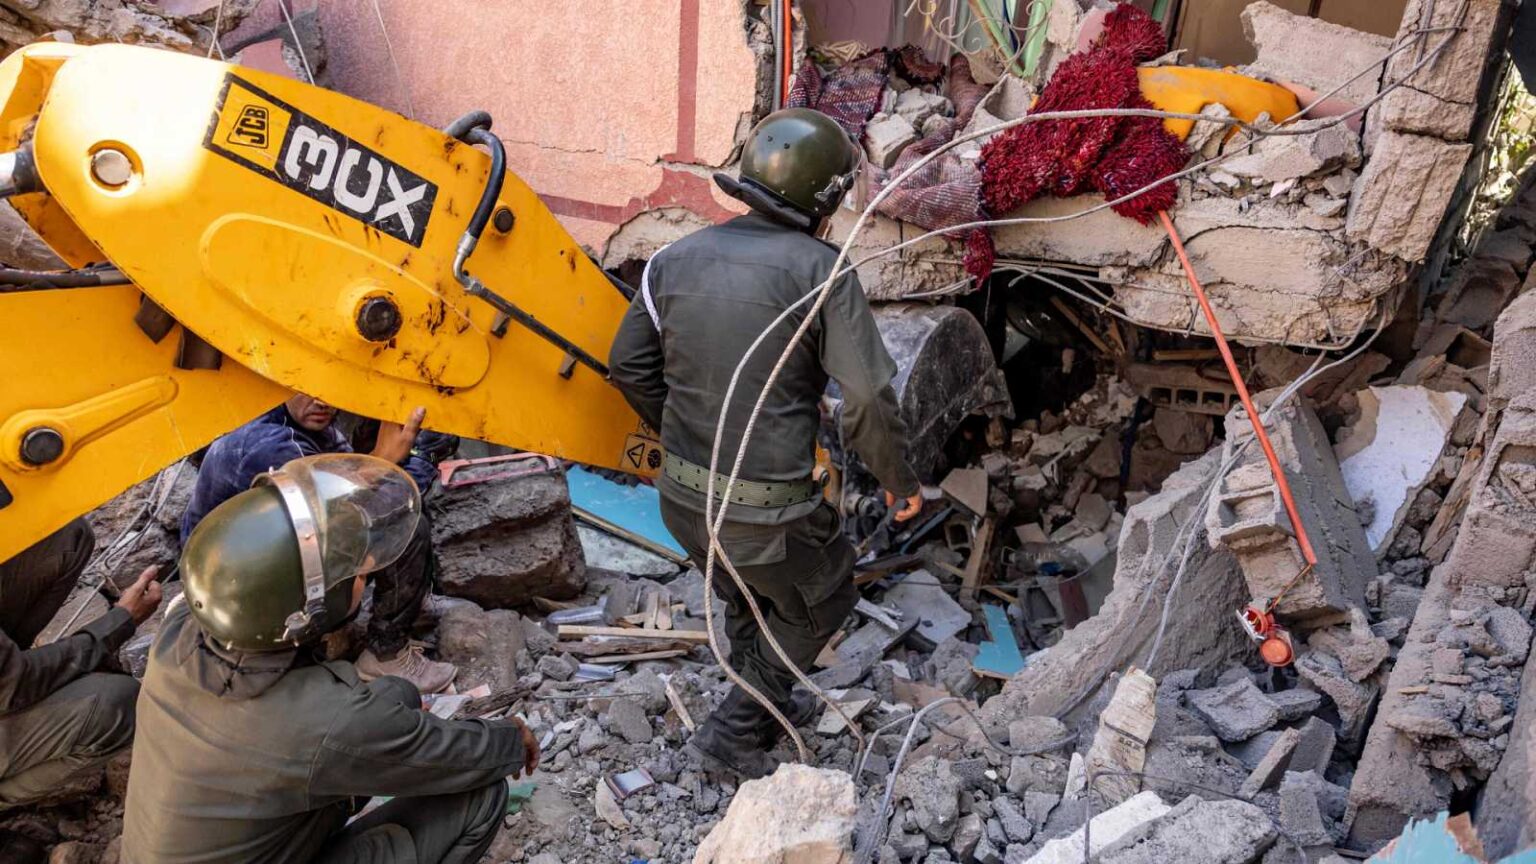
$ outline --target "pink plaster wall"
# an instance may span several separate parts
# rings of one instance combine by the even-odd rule
[[[724,219],[738,208],[713,192],[707,171],[682,166],[719,166],[730,157],[740,119],[753,108],[756,63],[745,37],[742,8],[736,0],[638,0],[616,5],[518,0],[377,0],[419,120],[438,127],[477,107],[489,111],[508,150],[509,167],[536,189],[577,239],[600,252],[618,226],[645,208],[680,205],[710,219]],[[408,101],[395,77],[372,0],[288,0],[298,12],[320,5],[333,88],[406,114]],[[268,0],[240,29],[246,34],[283,22],[277,0]]]

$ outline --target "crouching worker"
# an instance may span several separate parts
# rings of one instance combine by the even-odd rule
[[[115,607],[69,636],[37,648],[27,649],[49,623],[75,586],[92,553],[95,539],[87,522],[80,518],[0,565],[0,810],[56,797],[75,778],[96,770],[131,742],[134,731],[134,705],[140,686],[131,676],[97,671],[103,660],[117,651],[158,607],[162,590],[154,578],[158,568],[150,567],[122,595]],[[4,832],[0,832],[0,849],[4,848]]]
[[[468,864],[481,860],[506,815],[507,777],[535,770],[538,745],[521,721],[442,720],[423,711],[417,687],[389,675],[364,684],[350,662],[320,662],[313,650],[319,638],[357,612],[366,573],[388,566],[410,545],[422,507],[418,489],[402,468],[369,455],[331,454],[295,459],[209,512],[189,538],[180,560],[186,599],[169,610],[151,651],[138,709],[139,728],[124,815],[123,858],[131,864],[218,864],[240,862],[438,862]],[[374,795],[394,799],[350,822],[353,815]]]

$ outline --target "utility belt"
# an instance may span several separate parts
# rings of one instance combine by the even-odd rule
[[[812,480],[773,482],[761,482],[738,478],[731,486],[731,493],[728,499],[723,495],[729,480],[728,475],[714,474],[715,499],[741,505],[766,508],[782,508],[813,500],[821,496],[821,488]],[[668,452],[665,458],[663,471],[667,477],[680,485],[703,494],[708,494],[711,471]]]

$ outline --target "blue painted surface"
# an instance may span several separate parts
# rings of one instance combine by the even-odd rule
[[[665,527],[661,516],[659,493],[651,486],[643,484],[628,486],[610,480],[573,465],[567,472],[567,480],[573,505],[608,521],[619,527],[644,537],[682,556],[688,555]]]
[[[1441,812],[1433,820],[1413,821],[1389,848],[1370,858],[1368,864],[1484,864],[1481,860],[1462,851],[1447,827],[1448,812]],[[1536,864],[1536,849],[1517,853],[1501,860],[1498,864]]]
[[[981,643],[974,664],[977,669],[984,669],[996,674],[1010,677],[1023,669],[1025,662],[1015,639],[1004,608],[996,605],[982,604],[988,631],[993,639]]]

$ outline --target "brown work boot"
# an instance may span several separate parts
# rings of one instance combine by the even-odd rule
[[[386,676],[395,676],[409,681],[424,695],[443,693],[457,676],[457,667],[449,663],[433,661],[425,657],[421,645],[410,644],[391,659],[381,659],[370,649],[365,651],[355,664],[360,678],[367,682]]]

